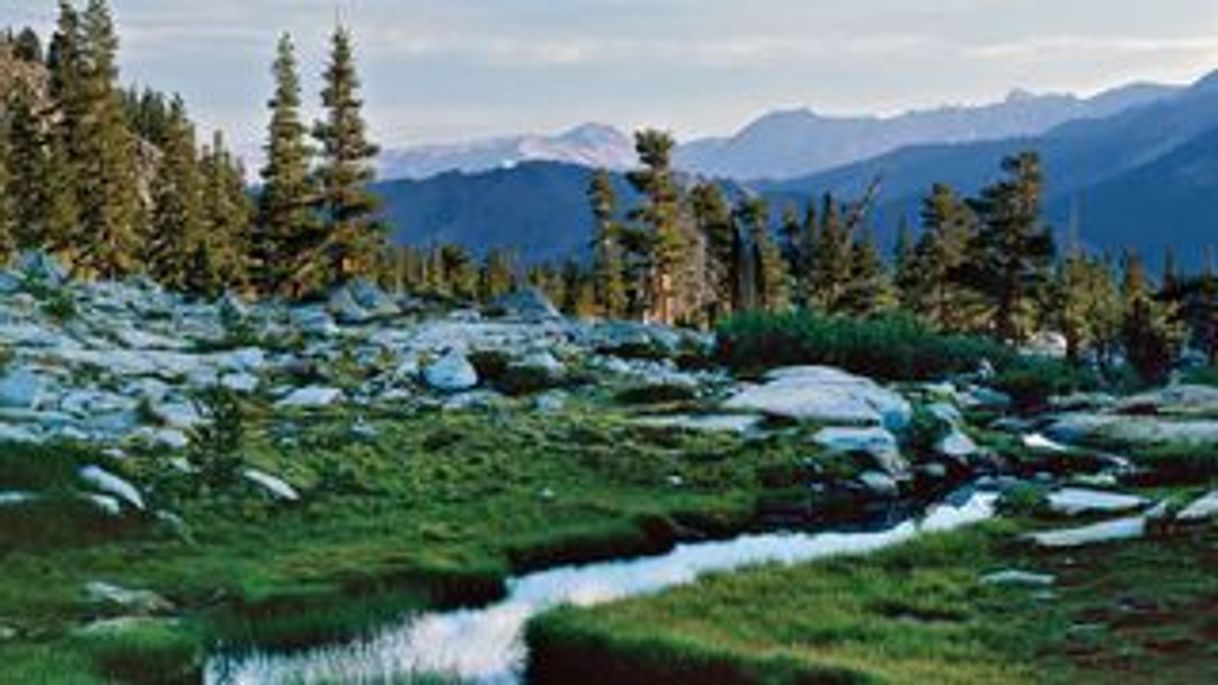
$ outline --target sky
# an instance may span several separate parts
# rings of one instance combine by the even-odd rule
[[[911,108],[996,101],[1013,89],[1088,93],[1132,81],[1189,82],[1218,67],[1218,2],[1211,0],[676,0],[110,0],[120,28],[122,79],[182,93],[195,117],[207,127],[222,127],[241,149],[255,149],[265,127],[270,63],[278,33],[290,30],[298,44],[307,90],[317,93],[329,33],[338,17],[355,32],[369,120],[378,142],[393,148],[510,133],[553,132],[587,121],[603,122],[627,129],[645,125],[670,129],[680,138],[729,134],[766,110],[804,106],[825,114],[891,114]],[[56,0],[0,0],[0,24],[51,26]]]

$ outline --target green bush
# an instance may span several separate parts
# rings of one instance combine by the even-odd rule
[[[806,310],[780,314],[753,312],[734,316],[719,327],[716,353],[718,360],[739,372],[753,372],[785,365],[822,364],[885,380],[929,380],[952,374],[973,371],[986,359],[1000,369],[1012,365],[1016,357],[1014,349],[984,337],[940,334],[907,315],[887,315],[866,319],[829,316]]]
[[[1034,358],[1021,358],[1013,365],[1001,371],[992,383],[994,387],[1010,396],[1015,410],[1023,412],[1040,410],[1047,406],[1049,398],[1053,396],[1099,389],[1100,379],[1093,371],[1072,365],[1065,361]]]

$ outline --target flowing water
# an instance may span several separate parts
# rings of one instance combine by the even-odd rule
[[[272,683],[380,683],[404,680],[412,674],[444,674],[461,680],[492,684],[519,683],[526,656],[521,634],[528,618],[561,604],[589,606],[691,583],[703,574],[768,563],[791,564],[838,555],[865,553],[912,539],[923,532],[945,530],[976,523],[993,516],[995,494],[967,492],[929,509],[923,517],[906,521],[883,531],[749,534],[726,541],[683,544],[661,556],[557,568],[509,579],[506,599],[483,608],[416,614],[363,638],[287,653],[258,651],[218,652],[207,663],[205,682],[214,685],[248,685]]]

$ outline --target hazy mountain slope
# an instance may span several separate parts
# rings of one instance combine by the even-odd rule
[[[529,161],[550,161],[614,169],[623,169],[634,165],[637,158],[633,149],[633,140],[613,127],[596,124],[586,124],[554,136],[527,135],[490,139],[458,144],[425,146],[384,151],[379,159],[382,177],[390,179],[403,178],[420,179],[452,171],[471,173],[502,168]]]
[[[1173,87],[1139,84],[1117,89],[1084,99],[1069,95],[1036,95],[1015,91],[1002,103],[973,107],[949,107],[911,112],[894,117],[829,118],[819,116],[805,109],[772,113],[752,122],[733,137],[694,141],[677,149],[675,164],[690,172],[741,179],[778,179],[796,177],[867,159],[912,145],[971,142],[1037,135],[1070,120],[1100,118],[1157,101],[1175,92]]]

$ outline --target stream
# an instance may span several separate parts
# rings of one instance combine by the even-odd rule
[[[561,604],[590,606],[688,584],[705,574],[770,563],[792,564],[839,555],[863,554],[910,540],[924,532],[947,530],[980,522],[994,516],[995,494],[965,490],[928,509],[925,514],[880,531],[746,534],[726,541],[680,544],[665,555],[552,569],[509,579],[506,599],[482,608],[415,614],[361,638],[287,653],[264,651],[217,652],[208,659],[204,681],[209,685],[260,685],[268,683],[391,682],[422,674],[440,674],[466,681],[491,684],[519,683],[527,655],[522,638],[525,623],[533,616]]]

